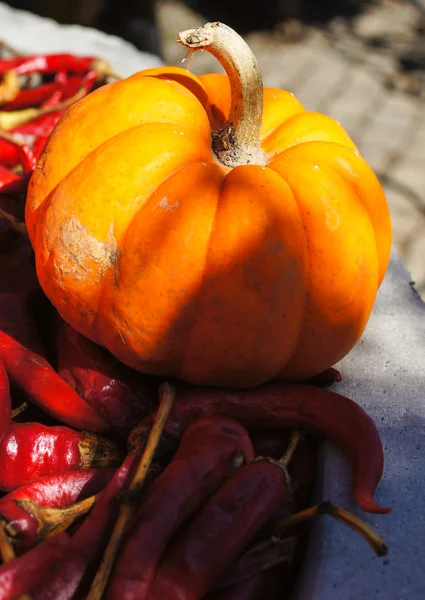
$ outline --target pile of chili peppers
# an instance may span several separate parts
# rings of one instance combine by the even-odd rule
[[[386,513],[372,498],[383,471],[383,453],[379,434],[372,420],[355,401],[324,388],[340,380],[339,373],[331,369],[303,385],[268,384],[248,391],[191,388],[175,381],[174,386],[143,375],[117,362],[107,351],[86,339],[61,320],[40,289],[23,220],[26,184],[49,133],[69,105],[105,82],[110,74],[106,64],[93,57],[63,55],[0,58],[0,558],[0,600],[19,598],[38,600],[105,599],[110,600],[282,600],[288,598],[302,558],[311,519],[327,513],[362,534],[380,556],[387,551],[382,539],[358,518],[327,502],[311,506],[315,475],[317,438],[330,439],[347,453],[353,469],[353,497],[364,511]]]

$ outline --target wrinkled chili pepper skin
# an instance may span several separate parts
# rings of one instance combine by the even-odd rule
[[[358,506],[367,512],[382,513],[389,513],[392,508],[379,506],[373,499],[373,495],[382,475],[384,463],[382,445],[379,433],[374,422],[358,404],[347,397],[325,389],[301,384],[269,384],[250,390],[236,391],[196,388],[182,393],[174,404],[165,430],[168,435],[178,436],[194,420],[201,417],[218,414],[227,415],[239,421],[249,429],[269,429],[274,428],[299,429],[332,441],[347,453],[353,469],[353,493]],[[152,416],[145,420],[147,424],[152,422]]]
[[[10,424],[11,416],[11,402],[9,386],[9,381],[7,375],[6,370],[2,361],[0,359],[0,443],[9,428]]]
[[[91,56],[77,56],[70,54],[63,53],[59,54],[36,55],[12,58],[0,60],[0,74],[12,70],[19,75],[23,75],[31,73],[53,73],[57,71],[62,71],[71,72],[77,74],[83,74],[92,69],[98,59]]]
[[[112,466],[117,460],[119,455],[112,443],[90,434],[79,432],[64,426],[48,426],[37,423],[16,423],[12,421],[0,444],[0,490],[9,491],[46,475],[51,475],[79,469],[100,466]]]
[[[141,419],[152,411],[156,405],[156,393],[152,387],[148,385],[146,377],[120,363],[102,348],[84,337],[63,321],[59,324],[59,330],[56,344],[58,373],[67,383],[115,429],[127,431],[131,430]]]
[[[283,595],[283,585],[285,577],[285,573],[282,565],[278,564],[263,572],[258,573],[241,581],[236,582],[228,586],[209,593],[205,596],[205,600],[286,600],[287,597]]]
[[[50,572],[57,566],[69,544],[69,538],[67,534],[62,533],[45,541],[39,545],[20,556],[7,563],[3,564],[0,568],[0,600],[15,600],[23,594],[30,591],[47,577]]]
[[[281,465],[262,459],[243,466],[237,470],[233,474],[209,500],[179,534],[163,557],[148,595],[149,600],[200,600],[208,591],[223,571],[247,545],[261,527],[271,519],[289,493],[287,476]]]
[[[77,531],[72,537],[66,553],[62,558],[59,569],[32,591],[31,596],[32,600],[70,600],[85,597],[77,591],[87,570],[93,566],[93,561],[99,558],[110,535],[120,504],[120,494],[127,489],[141,456],[140,454],[135,454],[128,457],[117,471],[102,493],[91,511]]]
[[[247,431],[238,423],[226,417],[215,417],[197,420],[186,430],[174,458],[154,482],[143,502],[136,512],[128,530],[129,536],[120,554],[107,595],[108,600],[142,600],[148,597],[148,591],[154,577],[158,562],[173,532],[208,498],[235,469],[235,457],[249,461],[255,456]]]
[[[108,430],[108,425],[95,410],[84,401],[54,370],[42,354],[41,344],[39,340],[36,325],[32,315],[30,306],[31,296],[27,294],[0,293],[0,359],[3,359],[8,375],[30,400],[56,419],[78,429],[83,429],[95,432],[102,432]]]
[[[105,487],[117,470],[110,468],[88,468],[42,477],[32,482],[17,488],[0,499],[0,515],[14,530],[14,544],[18,546],[20,551],[33,546],[38,534],[38,524],[35,516],[18,504],[20,500],[31,500],[39,506],[45,508],[53,508],[60,509],[71,505],[92,495],[97,494]]]

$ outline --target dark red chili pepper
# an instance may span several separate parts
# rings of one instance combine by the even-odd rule
[[[255,574],[240,581],[238,581],[227,586],[211,592],[205,596],[205,600],[285,600],[283,584],[285,579],[285,571],[282,564],[278,564],[266,570]]]
[[[11,171],[7,168],[4,165],[0,164],[0,189],[13,182],[19,180],[20,176],[17,174]],[[1,151],[1,146],[2,142],[12,145],[4,140],[0,139],[0,153]],[[17,156],[19,156],[17,148],[16,147]],[[0,161],[1,159],[1,153],[0,155]]]
[[[59,54],[35,55],[0,60],[0,73],[4,73],[8,71],[13,71],[18,75],[23,75],[31,73],[53,73],[57,71],[64,71],[77,74],[83,74],[90,70],[94,70],[107,73],[109,69],[108,65],[104,61],[92,56],[77,56],[70,54],[63,53]]]
[[[287,475],[282,465],[268,459],[259,459],[237,469],[207,503],[178,534],[163,557],[148,595],[150,600],[199,600],[209,591],[214,583],[237,555],[243,550],[255,535],[276,513],[279,507],[290,494]],[[133,594],[132,599],[138,598]]]
[[[107,597],[125,600],[135,598],[141,600],[148,597],[148,591],[154,577],[159,560],[172,534],[221,484],[244,460],[251,460],[255,455],[247,432],[240,424],[226,417],[214,417],[198,420],[189,427],[184,434],[179,447],[173,459],[153,484],[144,500],[133,517],[128,530],[130,535],[119,557]]]
[[[23,594],[32,590],[32,588],[43,582],[50,573],[54,571],[60,561],[70,542],[69,537],[66,533],[62,533],[43,542],[39,545],[20,556],[4,564],[0,568],[0,600],[15,600]]]
[[[1,441],[9,428],[10,424],[11,416],[11,401],[10,394],[8,377],[3,363],[0,359],[0,441]]]
[[[54,370],[42,354],[42,350],[30,305],[30,296],[25,294],[0,293],[0,357],[3,361],[9,376],[14,382],[27,396],[30,400],[56,419],[78,429],[84,429],[89,431],[100,432],[107,430],[108,425]]]
[[[19,154],[18,147],[10,142],[4,139],[0,139],[0,187],[10,172],[6,170],[16,166],[19,162]],[[19,178],[19,175],[12,173],[17,176],[14,178]]]
[[[3,173],[5,178],[9,177],[0,164],[0,195],[26,195],[29,181],[32,175],[32,171],[19,175],[14,172],[15,177],[11,178],[9,182],[2,183],[1,177],[1,173]]]
[[[128,457],[116,473],[100,496],[92,510],[71,539],[68,550],[61,560],[59,569],[44,580],[42,584],[32,591],[31,600],[70,600],[74,598],[84,598],[77,591],[87,571],[92,569],[94,561],[98,560],[110,535],[112,527],[120,506],[120,495],[129,485],[140,458],[141,454],[135,454]]]
[[[115,429],[128,431],[134,427],[140,419],[150,413],[156,405],[156,391],[148,385],[146,377],[120,363],[102,348],[77,332],[69,325],[62,321],[59,326],[56,346],[57,350],[57,364],[58,372],[65,381]]]
[[[193,389],[182,393],[174,403],[165,431],[170,435],[179,436],[188,425],[196,419],[207,415],[224,414],[236,419],[249,429],[294,428],[331,440],[346,452],[350,459],[353,471],[353,492],[358,505],[366,512],[387,513],[392,509],[382,507],[373,500],[373,495],[382,475],[384,462],[382,445],[379,433],[374,422],[356,402],[332,391],[305,385],[268,384],[251,390],[241,391],[228,391],[220,389]],[[152,422],[153,415],[146,420],[147,424]]]
[[[7,530],[13,532],[14,545],[18,544],[20,550],[26,549],[34,545],[39,536],[44,524],[40,522],[34,509],[28,511],[21,501],[31,501],[33,505],[41,508],[62,509],[100,492],[109,482],[116,470],[109,468],[89,468],[42,477],[32,482],[17,488],[0,499],[0,515],[7,523]]]
[[[112,442],[90,433],[76,431],[64,426],[48,426],[37,423],[19,423],[11,422],[8,430],[0,443],[0,490],[9,491],[46,475],[51,475],[84,468],[112,466],[116,465],[120,457],[118,450]]]
[[[315,376],[310,379],[303,382],[304,384],[313,385],[319,387],[329,387],[335,383],[338,383],[342,381],[342,377],[340,372],[334,368],[331,367],[322,372]]]

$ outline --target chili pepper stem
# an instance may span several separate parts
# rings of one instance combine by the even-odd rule
[[[160,388],[160,405],[145,448],[128,490],[127,498],[133,497],[141,488],[148,473],[163,430],[175,398],[175,388],[167,383],[163,383]],[[120,511],[108,544],[86,600],[101,600],[124,533],[125,528],[130,520],[134,510],[132,503],[127,501],[121,505]]]
[[[3,562],[6,563],[15,558],[15,552],[6,530],[7,526],[6,522],[2,519],[0,522],[0,554]]]
[[[34,516],[39,525],[39,531],[36,542],[39,543],[44,540],[67,530],[76,519],[86,514],[94,505],[99,495],[93,495],[68,507],[60,509],[54,508],[46,508],[29,499],[16,500],[17,505]],[[6,531],[13,537],[15,533],[12,525],[9,529],[6,525]]]
[[[280,461],[286,469],[292,460],[295,453],[304,438],[304,435],[298,431],[292,432],[288,445],[284,454],[280,460]]]
[[[388,548],[384,541],[368,524],[358,517],[347,511],[334,505],[329,501],[323,502],[296,513],[278,521],[275,528],[275,533],[278,537],[289,528],[312,519],[326,514],[347,526],[363,537],[379,557],[388,554]]]
[[[17,416],[23,412],[28,408],[28,403],[26,402],[24,402],[22,403],[12,411],[11,416],[12,419],[16,418]]]
[[[24,238],[29,239],[28,235],[27,228],[24,222],[22,222],[17,219],[12,215],[0,208],[0,218],[5,219],[9,224],[12,229],[24,237]]]
[[[0,111],[0,128],[7,131],[24,124],[32,120],[41,116],[66,109],[85,96],[86,90],[82,86],[74,96],[65,101],[54,106],[40,109],[36,108],[30,108],[16,111],[6,112]]]

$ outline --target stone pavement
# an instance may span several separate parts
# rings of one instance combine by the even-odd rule
[[[295,94],[308,110],[323,112],[338,120],[349,133],[366,159],[381,179],[387,195],[393,223],[395,245],[408,266],[417,289],[425,297],[425,79],[422,97],[405,94],[401,89],[387,89],[391,86],[401,86],[404,82],[397,72],[394,51],[408,47],[421,14],[412,2],[393,0],[379,3],[365,14],[358,17],[350,27],[343,22],[335,23],[329,32],[307,27],[300,42],[287,42],[281,33],[255,33],[245,37],[257,58],[266,86],[288,89]],[[163,0],[159,5],[159,21],[163,36],[164,49],[166,61],[179,65],[185,53],[175,42],[178,31],[201,25],[206,21],[175,0]],[[195,73],[221,71],[216,60],[207,53],[200,53],[192,60],[191,69]],[[389,42],[390,51],[380,51],[367,44],[378,37]]]

